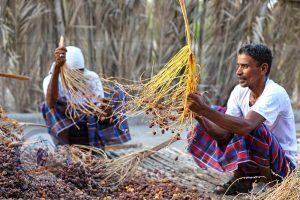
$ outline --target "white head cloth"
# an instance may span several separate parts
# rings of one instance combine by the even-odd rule
[[[84,57],[80,48],[73,46],[67,46],[66,49],[67,49],[66,56],[66,63],[67,67],[71,68],[72,69],[84,69],[85,67]],[[51,74],[52,73],[54,68],[55,62],[53,62],[50,69],[49,73]]]
[[[84,57],[80,48],[72,46],[67,46],[66,49],[67,49],[66,56],[66,63],[69,68],[74,69],[81,69],[85,68]]]

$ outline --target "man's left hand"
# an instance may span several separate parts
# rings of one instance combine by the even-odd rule
[[[198,93],[190,93],[188,96],[187,100],[188,102],[188,107],[190,110],[198,115],[202,115],[202,111],[209,106],[205,103],[205,102],[202,94]]]

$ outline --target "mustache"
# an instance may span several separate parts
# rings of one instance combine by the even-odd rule
[[[243,76],[237,76],[238,79],[246,80],[247,78]]]

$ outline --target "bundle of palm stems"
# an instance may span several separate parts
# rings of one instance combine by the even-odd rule
[[[141,151],[132,153],[112,159],[108,159],[106,155],[103,151],[93,147],[88,146],[76,145],[71,146],[68,150],[72,156],[74,162],[80,162],[91,170],[91,171],[98,176],[94,176],[94,182],[101,188],[114,189],[134,175],[138,167],[143,159],[148,157],[160,150],[181,139],[178,133],[170,139],[150,149],[142,150]]]
[[[167,130],[175,125],[187,124],[192,121],[192,114],[187,107],[187,98],[188,94],[197,90],[199,80],[199,76],[195,56],[192,50],[191,38],[190,33],[190,29],[187,17],[184,0],[179,0],[185,24],[186,31],[187,45],[182,48],[159,72],[150,79],[139,82],[139,84],[126,85],[118,84],[126,93],[128,100],[125,107],[127,108],[126,116],[135,116],[142,113],[152,115],[152,119],[150,122],[149,127],[151,128],[155,125],[164,130]]]

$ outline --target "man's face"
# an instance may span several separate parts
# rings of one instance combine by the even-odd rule
[[[240,54],[237,58],[237,69],[236,74],[239,80],[239,84],[243,87],[247,87],[251,88],[256,86],[261,78],[264,76],[265,76],[265,72],[263,72],[261,67],[258,66],[256,60],[254,60],[251,56],[244,54]]]

